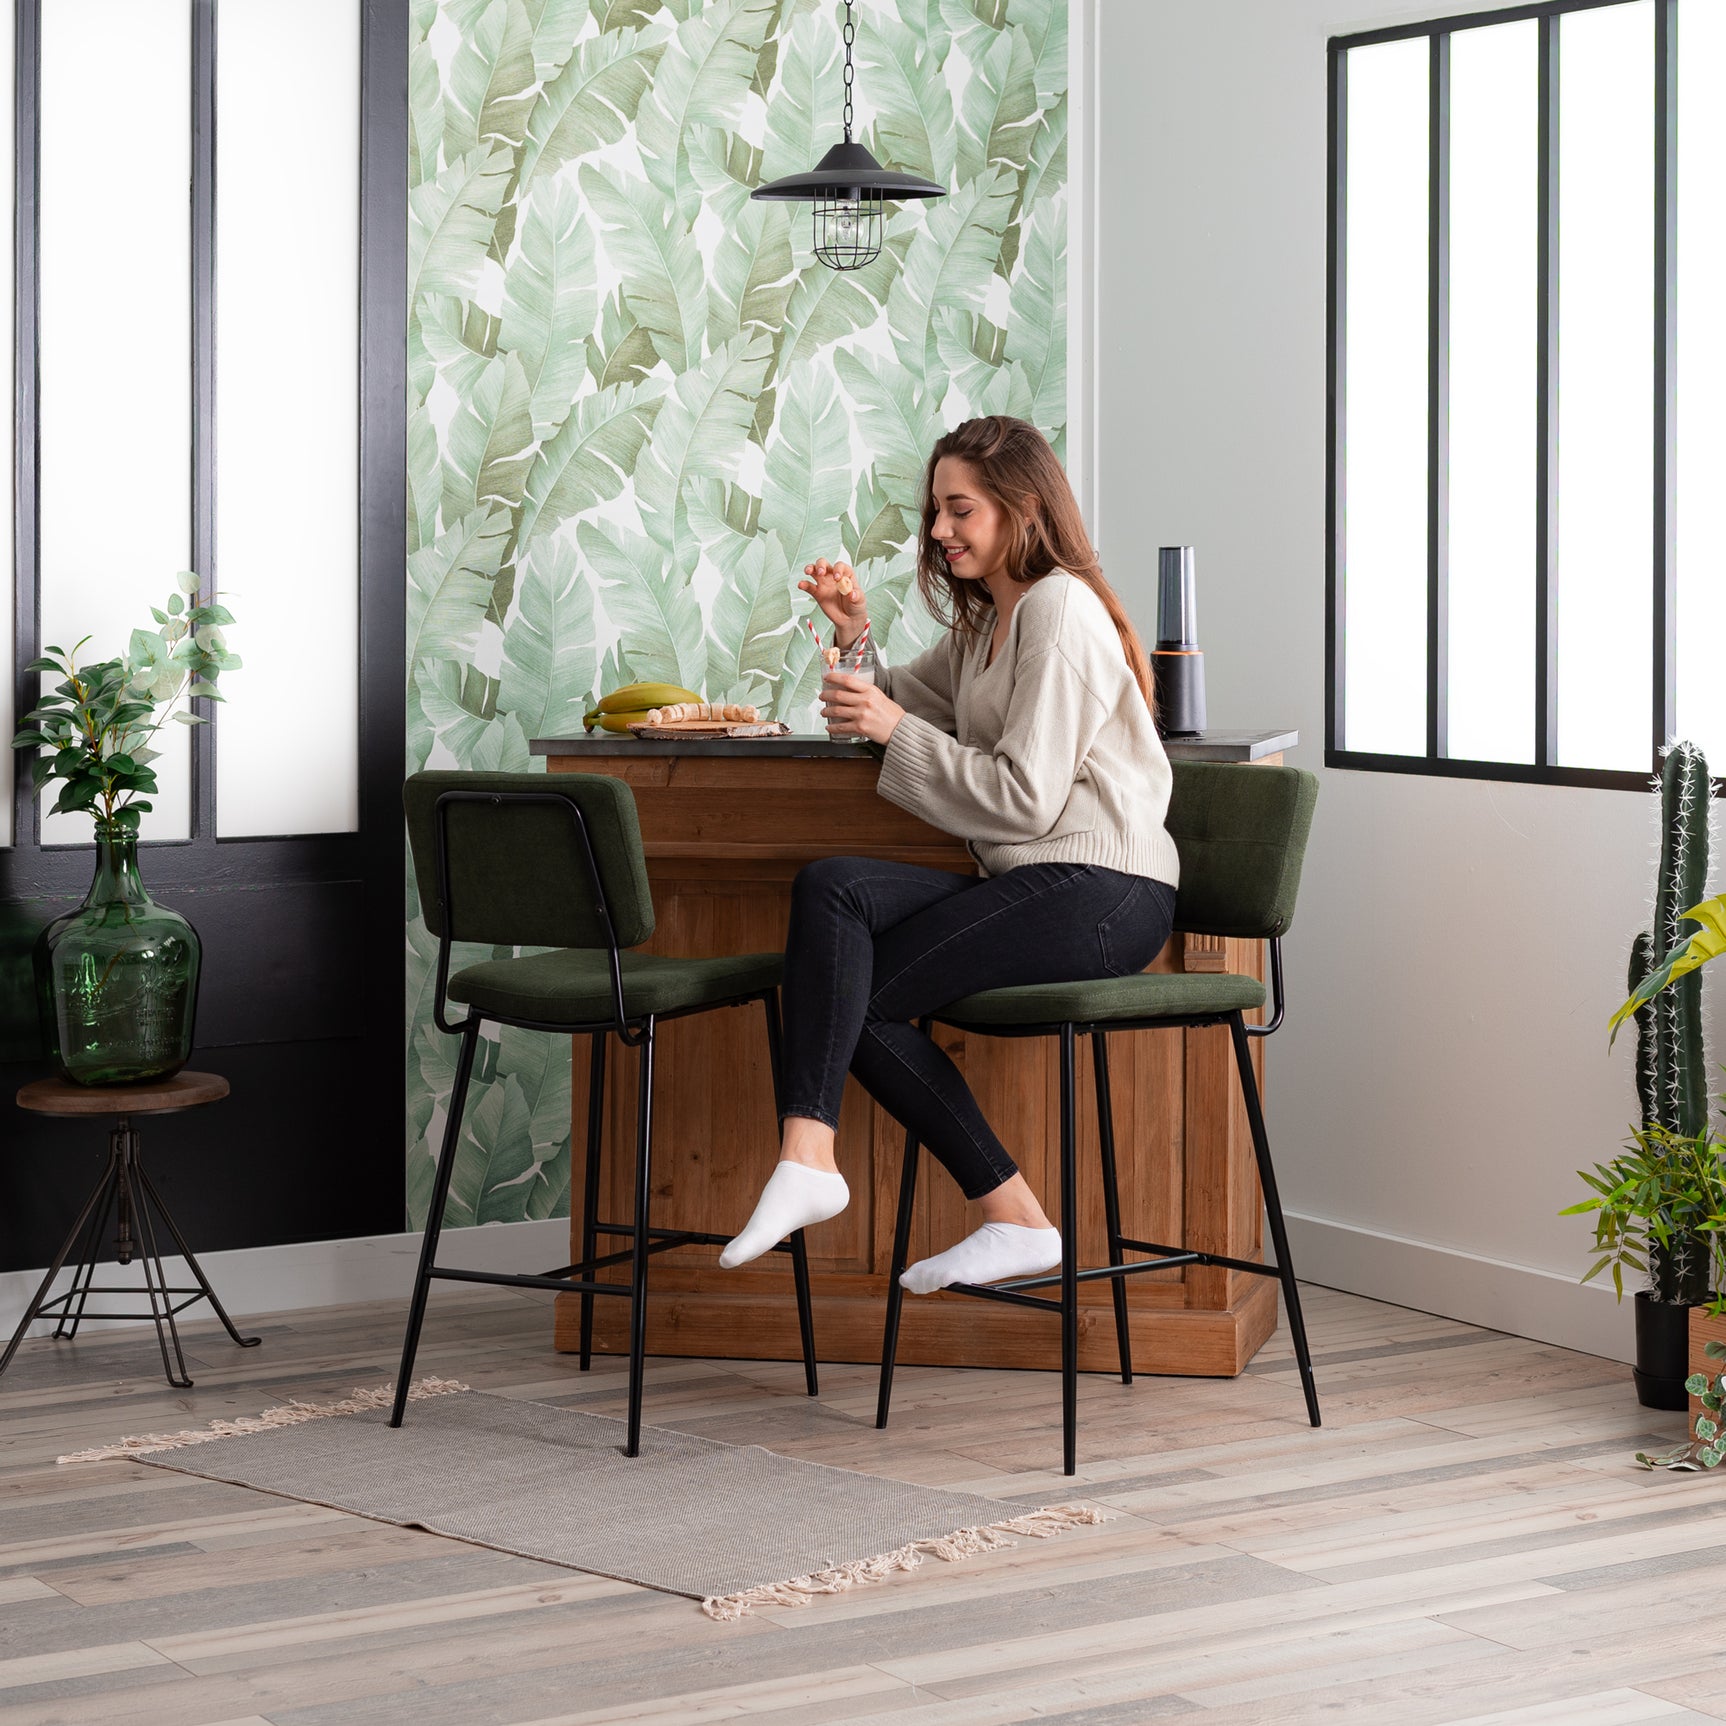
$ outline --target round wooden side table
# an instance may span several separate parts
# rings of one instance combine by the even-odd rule
[[[198,1300],[207,1299],[235,1344],[256,1347],[262,1338],[240,1336],[142,1165],[139,1133],[132,1123],[133,1116],[170,1114],[217,1101],[229,1095],[228,1081],[219,1075],[184,1071],[170,1078],[140,1085],[89,1087],[58,1079],[35,1080],[18,1091],[18,1106],[35,1112],[68,1117],[113,1117],[108,1165],[56,1256],[0,1359],[3,1374],[35,1318],[57,1316],[55,1338],[73,1338],[84,1318],[154,1322],[168,1383],[177,1389],[191,1386],[174,1317]],[[120,1266],[140,1258],[150,1312],[85,1313],[90,1294],[135,1294],[135,1288],[94,1287],[93,1279],[111,1213],[116,1218],[115,1256]],[[151,1213],[159,1218],[198,1286],[169,1288]],[[48,1292],[76,1245],[79,1257],[69,1289],[50,1299]]]

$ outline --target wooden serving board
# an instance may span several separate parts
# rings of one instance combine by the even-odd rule
[[[633,723],[628,728],[633,735],[646,739],[681,740],[789,736],[789,727],[779,722],[730,722],[706,720],[678,720],[659,724]]]

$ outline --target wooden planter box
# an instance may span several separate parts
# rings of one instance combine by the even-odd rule
[[[1726,1344],[1726,1316],[1712,1317],[1703,1305],[1691,1308],[1689,1319],[1688,1367],[1690,1374],[1703,1373],[1712,1377],[1726,1371],[1726,1361],[1711,1360],[1704,1354],[1705,1346],[1710,1340]],[[1689,1399],[1689,1411],[1693,1432],[1695,1417],[1704,1412],[1698,1399],[1693,1395]]]

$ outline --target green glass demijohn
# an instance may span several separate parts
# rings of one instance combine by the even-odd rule
[[[201,955],[200,939],[186,918],[150,899],[138,874],[135,830],[97,821],[95,875],[83,904],[47,925],[35,943],[34,962],[44,1039],[56,1068],[67,1080],[86,1085],[134,1084],[168,1077],[183,1068],[191,1053]]]

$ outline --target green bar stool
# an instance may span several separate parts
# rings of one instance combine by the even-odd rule
[[[1290,925],[1317,792],[1315,776],[1290,768],[1178,762],[1167,823],[1182,858],[1175,931],[1268,941],[1274,1011],[1268,1024],[1248,1026],[1242,1014],[1265,1003],[1264,984],[1244,975],[1143,973],[1131,977],[997,989],[957,1000],[926,1019],[977,1035],[1060,1039],[1060,1074],[1062,1267],[1058,1272],[988,1285],[951,1284],[951,1292],[1058,1314],[1061,1319],[1064,1473],[1075,1474],[1079,1285],[1096,1279],[1112,1282],[1122,1382],[1132,1379],[1125,1277],[1186,1264],[1224,1267],[1280,1281],[1311,1425],[1321,1422],[1307,1339],[1248,1041],[1275,1032],[1285,1017],[1280,939]],[[1218,1026],[1230,1029],[1276,1260],[1270,1265],[1124,1237],[1121,1225],[1106,1042],[1109,1031]],[[1085,1270],[1077,1266],[1076,1125],[1076,1046],[1079,1036],[1091,1037],[1109,1265]],[[887,1425],[904,1290],[898,1282],[908,1259],[920,1146],[908,1133],[901,1178],[877,1408],[877,1428]],[[1058,1300],[1032,1291],[1059,1286]],[[1128,1251],[1150,1257],[1127,1262]]]
[[[639,1454],[648,1260],[655,1253],[690,1244],[723,1245],[730,1236],[652,1227],[649,1216],[654,1044],[657,1025],[667,1019],[760,1001],[764,1009],[776,1104],[780,1093],[778,989],[783,955],[766,952],[695,960],[631,952],[654,932],[654,913],[633,794],[622,781],[597,775],[423,772],[407,779],[403,797],[419,896],[427,927],[440,939],[433,1013],[439,1029],[461,1041],[411,1304],[390,1425],[401,1426],[432,1279],[549,1289],[582,1296],[580,1369],[590,1366],[593,1298],[622,1297],[630,1301],[630,1350],[626,1455]],[[480,1029],[487,1021],[591,1040],[582,1261],[543,1273],[518,1275],[440,1268],[435,1261]],[[633,1222],[597,1222],[606,1038],[639,1050]],[[801,1230],[776,1248],[791,1257],[808,1395],[819,1392],[806,1252]],[[555,949],[528,956],[488,960],[450,973],[453,941]],[[629,1283],[597,1281],[594,1272],[628,1261]],[[601,1234],[627,1239],[627,1250],[598,1255]],[[445,1018],[446,997],[469,1008],[466,1017],[452,1023]]]

